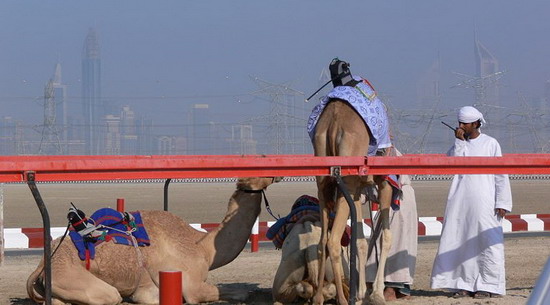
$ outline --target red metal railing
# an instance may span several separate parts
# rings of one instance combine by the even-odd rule
[[[27,182],[29,172],[33,173],[35,181],[75,181],[98,180],[155,179],[182,178],[225,178],[253,176],[307,176],[330,175],[332,167],[340,167],[340,175],[395,174],[471,174],[494,173],[521,174],[550,174],[550,154],[511,154],[500,157],[448,157],[443,155],[428,154],[424,155],[407,155],[399,157],[315,157],[308,155],[231,156],[227,155],[189,156],[24,156],[0,157],[0,182]]]

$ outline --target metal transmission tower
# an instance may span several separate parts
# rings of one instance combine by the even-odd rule
[[[43,124],[35,127],[35,130],[41,132],[41,139],[38,151],[38,154],[59,155],[63,153],[60,141],[59,132],[56,125],[56,104],[54,96],[54,88],[53,81],[51,78],[45,87],[44,96],[44,119]]]
[[[267,135],[270,153],[277,154],[289,154],[304,153],[305,147],[304,143],[306,139],[306,119],[304,113],[305,109],[297,110],[295,96],[304,96],[303,92],[290,88],[290,84],[276,84],[254,77],[253,80],[261,89],[252,94],[259,96],[268,96],[270,106],[270,110],[268,118],[269,124]]]
[[[484,113],[485,118],[490,122],[487,129],[492,130],[494,136],[499,137],[503,126],[496,126],[502,121],[501,112],[502,108],[500,104],[499,89],[499,79],[507,72],[499,70],[499,61],[477,38],[476,32],[474,30],[474,51],[476,72],[474,76],[452,72],[462,78],[462,81],[450,88],[458,87],[469,88],[473,88],[475,93],[475,101],[474,106],[478,107],[480,111]]]
[[[516,150],[521,149],[526,152],[541,153],[547,153],[550,143],[546,131],[548,127],[548,120],[545,113],[540,108],[531,106],[525,96],[518,92],[518,95],[520,110],[508,114],[506,124],[510,137],[510,142],[512,142]],[[529,139],[532,143],[527,143]]]
[[[499,71],[494,73],[480,76],[472,76],[455,72],[452,73],[459,76],[464,79],[455,85],[451,86],[451,88],[472,88],[475,92],[475,102],[473,105],[481,111],[484,115],[485,119],[489,122],[487,129],[491,131],[494,136],[500,137],[502,125],[501,111],[502,107],[499,105],[498,96],[493,94],[492,98],[488,97],[487,92],[491,89],[495,89],[499,86],[498,81],[507,71]]]
[[[502,76],[507,72],[505,71],[499,71],[494,73],[486,75],[480,76],[474,76],[460,73],[456,72],[451,72],[454,74],[462,78],[460,82],[450,87],[453,88],[470,88],[474,89],[475,93],[475,106],[496,106],[494,105],[488,105],[486,101],[487,91],[490,87],[495,86],[499,86],[498,82]]]

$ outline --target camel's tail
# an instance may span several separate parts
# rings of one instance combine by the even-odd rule
[[[327,176],[322,178],[323,179],[321,183],[322,185],[318,188],[322,190],[323,190],[323,196],[325,200],[325,205],[329,210],[330,211],[334,210],[335,203],[337,191],[337,185],[335,177]]]
[[[36,269],[29,277],[27,281],[27,291],[29,298],[38,303],[42,303],[45,301],[44,296],[45,292],[44,291],[44,287],[42,278],[44,267],[44,260],[42,259],[40,263]]]

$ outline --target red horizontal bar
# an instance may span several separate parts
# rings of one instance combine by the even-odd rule
[[[368,173],[373,175],[392,174],[485,174],[489,173],[496,174],[550,174],[550,155],[546,154],[512,154],[501,157],[450,157],[443,155],[407,155],[400,157],[369,157],[367,160],[367,167]]]
[[[425,174],[480,174],[491,173],[522,174],[550,174],[550,154],[512,154],[501,157],[449,157],[439,154],[418,154],[399,157],[315,157],[311,155],[287,155],[245,156],[223,155],[193,156],[39,156],[9,156],[0,157],[0,182],[17,182],[26,181],[26,172],[34,172],[36,181],[69,181],[186,178],[212,178],[264,176],[310,176],[331,175],[331,167],[340,167],[340,175]]]
[[[26,181],[25,172],[35,172],[35,181],[66,181],[144,179],[169,178],[210,178],[264,176],[303,176],[330,175],[330,167],[335,166],[341,167],[341,175],[365,175],[365,157],[348,157],[344,159],[337,157],[314,157],[310,155],[235,156],[224,155],[220,156],[211,155],[207,156],[72,156],[0,157],[0,181],[7,182]]]

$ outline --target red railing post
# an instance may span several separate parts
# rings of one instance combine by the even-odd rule
[[[184,302],[182,292],[182,271],[159,271],[159,305],[180,305]]]
[[[118,198],[117,201],[117,211],[119,212],[123,212],[125,211],[124,200],[123,198]]]

